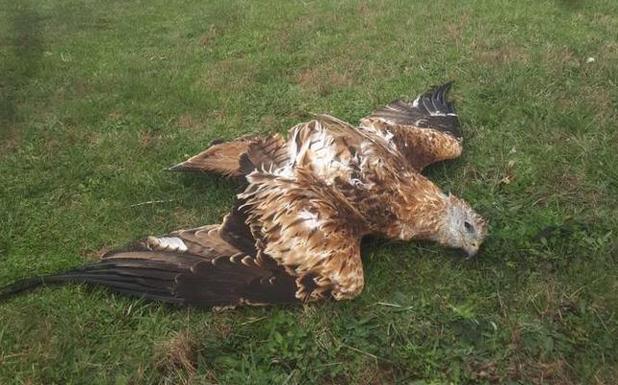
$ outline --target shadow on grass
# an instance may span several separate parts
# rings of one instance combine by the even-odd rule
[[[9,41],[4,43],[10,47],[8,58],[0,63],[0,140],[15,134],[14,128],[18,115],[17,97],[19,89],[30,83],[40,70],[43,51],[43,42],[41,29],[41,18],[35,9],[34,5],[23,1],[13,12],[7,12],[10,23],[8,34]]]
[[[178,182],[189,188],[195,189],[196,193],[201,193],[205,194],[221,192],[233,195],[243,192],[246,187],[246,182],[241,178],[228,178],[217,174],[196,172],[179,172],[171,171],[171,175],[177,178]]]
[[[584,4],[584,0],[555,0],[558,6],[568,10],[574,11],[582,8]]]

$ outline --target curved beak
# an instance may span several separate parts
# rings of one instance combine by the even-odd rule
[[[479,248],[479,245],[477,244],[472,244],[474,245],[469,245],[463,248],[467,256],[467,259],[474,257],[478,252]]]

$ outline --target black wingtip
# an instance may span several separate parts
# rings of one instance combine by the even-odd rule
[[[165,260],[155,260],[133,257],[136,252],[126,252],[124,257],[103,259],[99,262],[81,266],[63,273],[37,277],[17,281],[5,287],[0,289],[0,303],[22,292],[31,290],[39,286],[49,284],[61,284],[72,283],[103,287],[122,294],[170,303],[182,303],[185,299],[175,296],[173,289],[176,276],[180,273],[188,271],[187,267],[179,267],[173,263]],[[202,261],[198,257],[188,255],[182,257],[189,262]]]
[[[429,89],[424,95],[433,99],[436,99],[444,101],[444,98],[448,93],[452,86],[454,82],[454,80],[450,80],[443,84],[438,86],[434,86]]]
[[[0,288],[0,303],[15,295],[25,291],[31,290],[45,283],[45,277],[33,277],[35,278],[23,279],[15,282],[11,284],[4,287]]]
[[[450,103],[446,100],[446,96],[451,88],[453,82],[452,80],[447,82],[438,88],[436,95],[437,102],[441,104],[442,105],[446,106],[447,110],[452,113],[454,110],[452,104]]]
[[[454,80],[450,80],[440,85],[435,85],[435,84],[429,87],[422,95],[428,97],[430,97],[439,93],[445,94],[448,93],[454,82]]]
[[[452,114],[456,113],[453,104],[449,102],[446,97],[454,82],[454,80],[449,80],[441,85],[432,87],[426,92],[421,97],[423,103],[428,111],[434,112],[438,112],[448,114]]]

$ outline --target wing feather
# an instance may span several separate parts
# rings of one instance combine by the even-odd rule
[[[197,172],[205,172],[218,173],[228,177],[238,177],[243,175],[242,168],[241,157],[247,150],[251,144],[260,139],[252,136],[245,136],[229,142],[215,141],[205,150],[176,165],[169,168],[170,171]]]
[[[391,142],[392,146],[400,152],[415,169],[420,170],[432,163],[458,157],[462,151],[462,135],[459,120],[453,104],[447,100],[446,96],[453,82],[449,82],[431,89],[421,94],[415,99],[411,101],[397,100],[361,120],[361,126],[366,130],[376,133]]]
[[[360,257],[360,240],[367,230],[365,219],[346,200],[338,191],[315,177],[313,173],[302,167],[296,167],[295,176],[291,177],[256,171],[248,175],[250,185],[244,193],[239,195],[247,211],[247,221],[259,244],[263,245],[262,251],[280,264],[293,270],[298,279],[299,289],[296,296],[304,301],[321,299],[331,296],[337,299],[351,298],[359,294],[364,284],[362,264]]]
[[[247,177],[250,184],[245,192],[239,196],[233,211],[226,217],[222,225],[210,225],[188,230],[179,230],[162,236],[145,238],[125,250],[112,251],[97,263],[86,265],[64,273],[20,281],[0,290],[0,299],[46,283],[81,283],[94,286],[102,286],[122,294],[170,303],[210,307],[224,306],[296,303],[329,298],[342,299],[355,297],[362,290],[364,283],[360,250],[360,239],[365,231],[362,218],[337,192],[301,168],[296,171],[296,176],[286,177],[264,171],[254,171]]]

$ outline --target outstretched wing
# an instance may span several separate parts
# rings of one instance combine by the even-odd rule
[[[298,285],[290,270],[279,264],[272,258],[262,253],[246,254],[225,240],[221,233],[221,225],[212,225],[190,230],[180,230],[161,237],[149,237],[132,245],[125,250],[109,252],[100,262],[88,265],[60,274],[23,280],[0,290],[1,299],[42,284],[74,282],[106,287],[122,294],[170,303],[210,307],[217,306],[234,306],[244,304],[271,304],[300,302],[296,295]]]
[[[447,100],[446,95],[451,87],[452,81],[425,92],[412,101],[397,100],[361,120],[361,127],[385,138],[419,171],[429,164],[443,160],[456,158],[462,153],[462,138],[458,116],[452,103]]]
[[[234,208],[221,225],[211,225],[189,230],[179,230],[163,236],[149,237],[123,250],[110,252],[98,262],[60,274],[23,280],[0,290],[0,299],[45,283],[61,283],[74,282],[107,287],[118,293],[171,303],[211,307],[224,306],[298,303],[328,298],[343,299],[352,298],[361,292],[364,283],[360,252],[360,239],[364,232],[362,219],[332,189],[313,177],[309,172],[297,167],[294,172],[299,175],[285,177],[265,171],[255,170],[248,175],[249,186],[239,198]]]
[[[252,165],[259,165],[266,168],[282,166],[288,160],[286,142],[278,133],[265,137],[245,136],[229,142],[214,141],[210,147],[185,161],[169,168],[170,171],[185,171],[218,173],[230,177],[243,177],[252,170]]]

